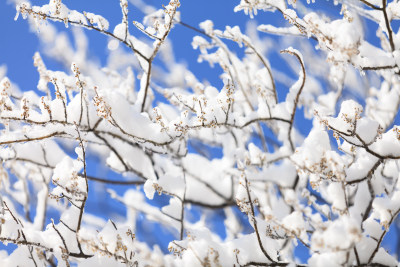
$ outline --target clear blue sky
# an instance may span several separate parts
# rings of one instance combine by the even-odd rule
[[[41,46],[34,32],[29,27],[27,22],[21,18],[14,22],[15,13],[15,7],[3,0],[0,3],[0,65],[7,65],[7,75],[11,80],[19,85],[22,90],[35,90],[38,79],[38,75],[34,66],[32,58],[34,53],[41,50]],[[232,12],[234,7],[240,0],[181,0],[181,21],[197,27],[199,23],[207,19],[213,20],[216,28],[224,29],[225,25],[233,26],[239,25],[243,30],[249,18],[241,12],[237,13]],[[207,63],[197,64],[198,51],[193,51],[191,44],[192,38],[196,33],[177,24],[170,36],[174,45],[174,51],[179,60],[186,63],[189,68],[198,75],[199,79],[208,78],[217,87],[222,84],[218,79],[220,71],[209,67]],[[102,15],[110,21],[111,28],[121,21],[121,13],[118,0],[64,0],[63,2],[71,9],[91,12]],[[90,39],[90,56],[99,58],[101,62],[105,62],[107,50],[107,37],[93,31],[86,31]],[[104,210],[105,206],[122,215],[126,212],[119,206],[110,205],[111,200],[92,196],[87,211],[95,213]],[[260,12],[256,18],[258,22],[281,24],[286,22],[278,15]],[[339,8],[333,6],[332,2],[318,1],[317,6],[330,13],[338,14]],[[56,62],[45,57],[45,63],[50,69],[62,71],[63,67]],[[137,10],[130,8],[129,21],[136,20],[140,21],[143,14]],[[150,235],[154,231],[161,231],[157,228],[143,228],[139,223],[138,230]],[[160,8],[168,1],[153,0],[144,0]],[[164,248],[169,241],[168,232],[161,236]],[[65,28],[63,24],[58,23],[58,29],[68,32],[71,30]],[[35,4],[44,4],[49,1],[35,0]],[[393,241],[386,241],[390,247],[394,245]],[[149,243],[156,243],[161,241],[154,239]],[[278,51],[287,47],[276,47]],[[273,66],[281,69],[285,66]],[[160,204],[166,199],[159,199]],[[217,213],[215,219],[220,220]],[[116,186],[114,189],[120,190]]]

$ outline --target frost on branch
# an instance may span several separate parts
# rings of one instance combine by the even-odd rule
[[[32,56],[38,75],[38,82],[30,88],[18,89],[17,82],[0,74],[0,240],[4,245],[15,244],[17,249],[1,250],[0,266],[296,266],[395,266],[399,264],[394,251],[386,248],[387,236],[398,228],[399,192],[400,129],[397,116],[400,102],[399,59],[399,35],[394,26],[400,17],[400,4],[395,1],[338,1],[336,11],[334,3],[325,2],[336,14],[324,15],[312,1],[241,0],[236,3],[235,12],[243,12],[255,20],[249,26],[229,25],[220,30],[212,20],[205,20],[197,26],[181,19],[179,6],[188,4],[172,0],[166,5],[153,7],[143,1],[120,0],[121,14],[114,25],[101,15],[70,9],[60,0],[52,0],[41,6],[17,1],[17,12],[35,28],[43,48]],[[175,57],[173,48],[181,40],[169,34],[179,26],[193,34],[192,46],[199,63],[206,62],[219,77],[220,83],[206,81]],[[100,61],[89,55],[90,44],[85,30],[92,30],[108,39],[108,59]],[[268,19],[270,10],[282,20],[259,25],[256,19],[262,16]],[[58,22],[64,24],[73,34],[68,36],[53,25]],[[59,63],[60,69],[50,69],[49,57]],[[138,8],[145,16],[138,22]],[[309,252],[302,256],[300,248]]]

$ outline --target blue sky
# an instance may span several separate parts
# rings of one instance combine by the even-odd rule
[[[27,22],[21,18],[14,22],[15,13],[15,7],[3,0],[0,4],[0,65],[7,65],[7,76],[23,90],[35,90],[38,79],[38,75],[33,64],[33,54],[37,51],[41,51],[41,47],[34,30],[30,29]],[[224,29],[226,25],[234,26],[239,25],[243,30],[250,18],[241,12],[237,13],[233,12],[234,6],[238,4],[239,0],[182,0],[180,9],[181,13],[181,20],[186,23],[197,27],[199,23],[209,18],[215,23],[215,28]],[[198,51],[193,51],[191,44],[192,38],[196,33],[189,29],[177,25],[173,30],[169,38],[173,41],[175,54],[179,61],[185,62],[190,70],[197,75],[200,80],[207,79],[217,87],[223,84],[218,78],[221,70],[210,68],[207,63],[197,64]],[[73,0],[62,1],[71,9],[99,14],[108,19],[112,28],[121,21],[121,12],[118,0],[85,0],[81,1]],[[99,59],[102,64],[106,63],[107,45],[108,38],[94,31],[85,31],[89,37],[90,56]],[[104,205],[111,209],[107,212],[123,215],[125,211],[121,206],[110,204],[109,200],[93,195],[92,200],[87,210],[96,213],[103,210]],[[286,23],[280,14],[264,13],[260,12],[255,20],[261,23],[268,23],[279,25]],[[331,14],[338,15],[340,8],[333,6],[332,2],[326,1],[319,1],[315,6]],[[161,231],[156,224],[147,228],[139,223],[138,227],[145,235],[149,235],[154,231]],[[44,57],[46,65],[52,70],[63,70],[63,66],[48,58]],[[140,11],[130,8],[129,21],[136,20],[140,21],[143,15]],[[156,243],[161,242],[164,246],[169,242],[170,234],[161,232],[161,240],[150,240],[149,243]],[[152,3],[159,8],[168,1],[150,0],[145,1]],[[311,123],[304,121],[302,131],[306,133]],[[59,23],[57,28],[68,33],[70,29],[65,28],[64,24]],[[271,62],[278,70],[286,67],[277,63]],[[35,4],[44,4],[49,1],[35,0]],[[389,247],[394,245],[394,241],[385,241]],[[215,220],[221,220],[221,215],[215,214]],[[165,199],[159,198],[158,203],[165,203]],[[302,257],[307,257],[302,254],[303,249],[297,254]],[[278,51],[287,47],[276,47]],[[391,232],[392,236],[396,236],[398,232]],[[221,225],[215,225],[217,230]],[[192,214],[196,218],[196,211]],[[110,172],[106,175],[115,175]],[[118,191],[118,187],[113,188]]]
[[[8,75],[13,81],[18,83],[23,90],[33,90],[38,77],[32,61],[33,52],[40,51],[40,45],[33,29],[29,28],[27,22],[21,18],[14,22],[15,13],[15,7],[7,1],[0,1],[0,33],[2,37],[0,44],[0,64],[6,64],[8,68]],[[209,19],[214,22],[215,28],[224,29],[226,25],[234,26],[239,25],[243,30],[250,19],[242,12],[235,13],[233,10],[239,1],[223,0],[204,0],[200,1],[182,1],[180,9],[181,21],[197,27],[200,22]],[[191,42],[195,32],[177,24],[169,38],[174,42],[174,53],[180,61],[186,62],[189,68],[201,78],[206,78],[215,82],[219,82],[215,70],[210,69],[207,63],[197,64],[197,58],[198,52],[192,49]],[[79,11],[86,11],[102,15],[110,21],[110,28],[121,22],[121,12],[118,0],[110,1],[88,0],[83,1],[65,0],[64,3],[71,9],[75,9]],[[86,31],[90,39],[90,56],[99,58],[104,65],[108,38],[94,31]],[[266,13],[259,12],[255,19],[258,23],[286,23],[280,14]],[[129,21],[135,20],[140,21],[143,16],[141,11],[130,8]],[[323,2],[313,6],[321,7],[336,14],[338,9],[327,2]],[[145,0],[160,8],[163,4],[167,4],[167,1]],[[45,58],[47,66],[59,69],[62,67]],[[71,29],[66,29],[62,23],[57,24],[59,30],[69,33]],[[44,0],[34,0],[36,5],[48,3]]]
[[[18,20],[14,21],[16,13],[14,6],[6,1],[0,1],[0,36],[2,36],[0,43],[0,65],[7,65],[7,76],[24,91],[35,90],[39,76],[34,66],[32,57],[36,51],[43,51],[34,29],[30,29],[28,23],[20,16]],[[232,12],[237,1],[219,0],[214,1],[204,0],[199,4],[193,4],[198,1],[183,2],[180,8],[182,21],[197,27],[199,23],[207,19],[213,20],[216,28],[224,29],[225,25],[239,25],[244,28],[249,18],[242,13]],[[196,32],[178,25],[173,30],[170,37],[174,44],[174,52],[179,62],[185,62],[191,71],[197,75],[200,80],[207,79],[217,87],[223,85],[218,76],[222,71],[210,68],[207,63],[197,64],[198,51],[192,50],[191,41]],[[65,0],[64,3],[71,9],[90,12],[102,15],[110,21],[110,30],[121,21],[121,12],[118,1],[100,1],[96,0],[74,1]],[[124,216],[125,209],[99,191],[106,189],[101,186],[92,191],[85,211],[102,216],[103,218]],[[168,243],[175,237],[170,233],[162,229],[156,224],[143,223],[139,219],[137,227],[137,235],[139,239],[144,239],[150,244],[160,244],[166,250]],[[99,59],[102,65],[106,64],[107,46],[108,38],[96,32],[86,30],[85,33],[89,36],[90,57]],[[109,171],[104,173],[104,169],[98,166],[93,159],[89,164],[89,173],[96,175],[100,172],[102,177],[118,177],[115,173]],[[66,71],[62,65],[41,53],[49,69]],[[129,20],[141,21],[143,15],[140,11],[130,8]],[[169,201],[164,197],[156,197],[155,205],[164,205]],[[55,23],[58,29],[70,34],[70,29],[65,27],[63,23]],[[147,1],[160,8],[167,1]],[[122,194],[124,190],[118,186],[107,186]],[[220,212],[213,217],[215,221],[223,221]],[[198,219],[198,211],[192,211],[193,219]],[[215,229],[221,231],[223,229],[221,224],[215,224]],[[44,4],[49,1],[37,0],[35,4]],[[12,250],[15,246],[7,246],[8,251]],[[57,216],[54,212],[54,219],[57,220]],[[244,224],[247,218],[243,215]],[[214,156],[218,156],[216,150]],[[154,232],[159,233],[154,236]]]

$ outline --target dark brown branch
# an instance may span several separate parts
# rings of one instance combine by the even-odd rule
[[[184,234],[184,215],[185,215],[184,211],[185,207],[185,203],[187,188],[186,174],[184,169],[182,168],[184,184],[184,192],[181,203],[181,209],[180,220],[179,220],[181,225],[180,230],[180,240],[183,240]]]
[[[372,264],[371,263],[379,249],[384,237],[390,228],[391,225],[394,220],[400,212],[400,209],[398,209],[392,216],[387,226],[381,235],[373,252],[370,257],[368,261],[368,264]]]
[[[0,241],[4,243],[5,242],[12,243],[18,245],[34,246],[44,250],[47,251],[52,252],[54,251],[53,248],[49,248],[45,246],[44,246],[37,242],[33,242],[25,240],[14,239],[6,237],[0,237]]]
[[[356,246],[354,246],[353,250],[356,258],[357,264],[358,265],[360,265],[360,261],[358,253]]]
[[[360,1],[369,7],[375,10],[381,10],[384,8],[376,6],[370,3],[366,0],[360,0]]]
[[[89,29],[95,30],[106,35],[118,40],[119,41],[123,43],[128,47],[135,53],[141,57],[146,61],[150,60],[146,57],[130,43],[129,43],[125,40],[121,39],[113,34],[113,33],[107,31],[103,29],[98,28],[91,24],[85,24],[81,22],[72,21],[68,19],[64,19],[45,14],[45,13],[40,12],[36,12],[29,8],[24,8],[24,10],[21,10],[21,13],[26,12],[29,14],[33,14],[42,18],[45,19],[47,18],[52,20],[70,24],[73,25],[80,26]]]
[[[300,96],[304,87],[306,79],[306,73],[304,63],[301,56],[296,51],[292,50],[282,50],[281,53],[287,53],[291,55],[294,55],[298,60],[301,66],[302,74],[303,72],[302,82],[298,92],[295,99],[291,117],[290,122],[288,133],[288,139],[289,139],[292,151],[294,151],[295,150],[294,143],[291,137],[291,133],[294,122],[294,120]]]
[[[0,145],[6,145],[16,143],[22,143],[26,142],[37,141],[47,139],[53,137],[65,135],[68,134],[65,132],[55,132],[50,134],[38,137],[34,137],[30,138],[28,137],[24,139],[14,140],[12,140],[0,142]]]
[[[346,182],[346,185],[350,185],[354,184],[359,183],[366,180],[367,179],[371,179],[372,176],[375,171],[380,165],[383,161],[382,159],[379,159],[370,170],[365,177],[358,179]]]
[[[142,180],[130,180],[132,181],[126,180],[111,180],[87,175],[87,179],[93,181],[107,184],[118,185],[140,185],[144,184],[144,181]],[[78,174],[78,176],[83,176],[83,174]]]
[[[80,233],[79,232],[81,225],[83,215],[85,206],[89,191],[88,181],[87,177],[86,166],[86,154],[84,144],[81,137],[80,132],[78,128],[78,125],[76,125],[76,130],[78,135],[79,147],[81,148],[82,152],[82,158],[79,159],[82,160],[83,164],[83,177],[85,180],[86,191],[80,208],[77,226],[76,233]],[[78,244],[78,245],[81,251],[80,245],[79,241]]]
[[[276,263],[278,262],[273,263],[269,263],[259,262],[252,261],[250,262],[249,262],[243,265],[240,265],[240,267],[255,266],[271,266],[269,267],[278,266],[287,266],[291,264],[289,263]],[[307,266],[305,265],[293,265],[296,266]]]
[[[184,203],[190,204],[206,208],[211,209],[222,209],[227,207],[236,206],[236,203],[232,201],[225,202],[218,204],[213,204],[205,203],[200,201],[189,199],[185,199],[185,201]]]
[[[174,6],[174,8],[172,14],[166,14],[166,15],[170,16],[170,19],[167,29],[161,39],[159,39],[154,50],[153,51],[152,55],[147,60],[148,66],[146,75],[146,82],[143,100],[141,107],[141,112],[145,111],[144,110],[147,96],[150,83],[151,75],[152,64],[154,59],[158,53],[159,50],[161,46],[169,34],[171,30],[173,25],[174,19],[173,19],[176,13],[177,7],[178,6]]]
[[[366,66],[360,68],[363,70],[378,70],[393,69],[397,67],[396,65],[385,65],[381,66]]]
[[[260,234],[258,229],[258,225],[257,221],[255,217],[255,211],[254,207],[250,193],[249,184],[246,176],[244,177],[245,181],[245,186],[249,203],[251,210],[251,214],[252,218],[251,219],[253,223],[255,232],[256,234],[258,243],[260,248],[267,259],[272,262],[275,263],[275,262],[267,252],[265,249],[261,239]]]
[[[393,38],[393,33],[389,20],[387,12],[387,0],[382,0],[382,9],[384,16],[386,26],[389,39],[389,41],[392,53],[394,50],[395,52],[395,46]]]

